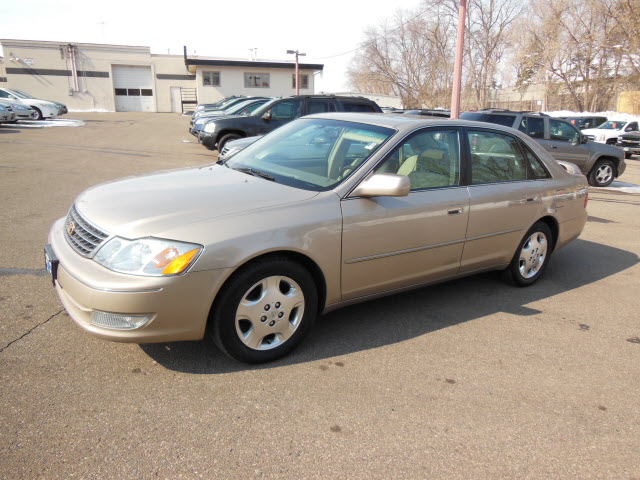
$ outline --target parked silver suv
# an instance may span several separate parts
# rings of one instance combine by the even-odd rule
[[[465,112],[460,115],[461,119],[487,122],[515,128],[533,138],[557,160],[573,163],[588,177],[590,185],[601,187],[608,186],[616,178],[623,174],[626,168],[623,151],[616,147],[591,141],[572,124],[564,120],[539,113],[531,112],[519,112],[504,110],[484,110],[480,111]]]

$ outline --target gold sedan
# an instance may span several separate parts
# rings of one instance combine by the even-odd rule
[[[109,340],[142,343],[201,339],[208,333],[225,353],[244,362],[271,361],[291,351],[310,330],[318,314],[361,301],[488,270],[503,270],[506,278],[515,285],[526,287],[541,277],[552,253],[580,235],[586,221],[587,179],[563,168],[534,141],[514,130],[496,125],[452,120],[425,120],[397,116],[337,113],[310,116],[296,120],[253,143],[222,164],[143,175],[99,185],[80,194],[66,216],[53,224],[44,256],[61,301],[75,322],[87,331]]]

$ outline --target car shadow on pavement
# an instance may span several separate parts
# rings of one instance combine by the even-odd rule
[[[262,365],[248,365],[230,359],[217,349],[211,340],[140,345],[144,352],[167,369],[191,374],[218,374],[247,370],[266,369],[330,358],[401,342],[441,329],[501,312],[525,318],[543,313],[526,305],[539,300],[555,296],[606,278],[638,264],[640,260],[635,253],[589,241],[578,239],[554,255],[542,279],[530,288],[519,288],[506,285],[496,272],[485,273],[371,301],[341,309],[320,317],[311,333],[294,352],[277,361]]]

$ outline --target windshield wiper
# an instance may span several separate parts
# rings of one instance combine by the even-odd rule
[[[275,181],[275,178],[268,174],[260,171],[253,168],[234,168],[234,170],[260,177],[270,181]]]

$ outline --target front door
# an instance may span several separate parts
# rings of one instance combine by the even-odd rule
[[[301,100],[284,100],[273,105],[268,111],[271,117],[267,119],[261,118],[257,133],[263,135],[301,116]]]
[[[590,152],[585,144],[580,143],[581,135],[580,131],[568,122],[558,119],[548,118],[549,132],[548,138],[538,141],[556,160],[566,161],[575,164],[582,170],[586,167],[590,157]]]
[[[343,301],[380,292],[441,279],[454,275],[458,272],[467,226],[469,199],[466,187],[460,185],[460,151],[459,133],[457,129],[423,129],[410,136],[375,168],[375,173],[392,173],[409,176],[412,191],[405,197],[346,198],[341,201],[343,216],[342,285]]]

